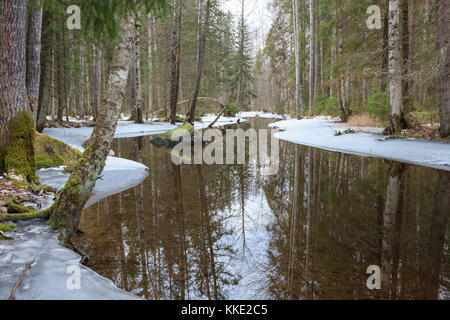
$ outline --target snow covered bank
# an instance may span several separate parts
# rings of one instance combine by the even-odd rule
[[[172,125],[168,123],[138,124],[128,121],[119,121],[115,133],[114,138],[121,138],[142,136],[163,133],[176,127],[176,125]],[[50,136],[66,143],[73,147],[83,151],[82,144],[89,139],[93,131],[93,127],[83,127],[81,128],[45,128],[44,133]]]
[[[294,119],[277,122],[269,125],[274,128],[285,130],[276,134],[279,139],[295,143],[324,149],[339,152],[367,156],[383,158],[450,171],[450,143],[445,143],[429,142],[406,139],[388,139],[384,136],[370,133],[357,133],[334,136],[334,131],[343,131],[351,127],[345,127],[336,121],[319,118],[298,120]],[[384,129],[376,128],[354,128],[354,130],[362,130],[380,134]]]
[[[86,208],[99,201],[109,196],[126,190],[136,186],[142,182],[148,175],[148,168],[144,165],[130,160],[114,157],[107,157],[106,164],[101,176],[101,179],[97,180],[92,196],[86,204]],[[63,173],[64,167],[58,167],[56,168],[41,169],[37,173],[42,184],[51,186],[59,189],[64,186],[69,177],[69,174]]]
[[[214,127],[218,127],[235,124],[244,122],[248,121],[237,116],[235,117],[229,117],[221,116],[213,126]],[[197,129],[202,129],[206,128],[216,119],[217,115],[211,115],[213,114],[209,115],[206,115],[201,117],[201,121],[195,121],[193,126]]]
[[[61,299],[65,300],[78,299],[140,299],[116,287],[113,282],[99,275],[90,269],[79,264],[80,256],[68,249],[60,246],[55,232],[42,221],[35,220],[30,222],[20,222],[14,234],[15,240],[11,241],[0,241],[0,299],[8,299],[12,289],[26,264],[35,261],[25,275],[23,282],[16,292],[16,299]],[[148,175],[148,168],[142,164],[132,161],[115,157],[108,157],[101,179],[97,181],[92,196],[86,206],[89,206],[102,199],[135,186],[142,182]],[[46,129],[45,133],[83,151],[82,144],[90,138],[93,128],[85,127],[81,128],[54,128]],[[127,122],[119,125],[115,137],[129,137],[147,134],[164,132],[171,128],[176,127],[168,124],[138,125]],[[69,178],[69,174],[63,174],[63,167],[38,170],[40,182],[60,189]],[[69,265],[81,272],[81,289],[72,289],[67,284],[69,277],[74,273],[68,273]],[[52,203],[45,203],[43,209],[48,206]]]
[[[247,112],[238,112],[240,113],[236,114],[236,117],[243,118],[255,118],[255,117],[271,119],[289,119],[292,117],[289,115],[285,115],[285,116],[277,114],[270,113],[261,111],[249,111]]]

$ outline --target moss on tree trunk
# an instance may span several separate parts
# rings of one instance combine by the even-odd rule
[[[20,111],[8,122],[9,144],[2,150],[0,150],[0,171],[10,175],[14,175],[20,177],[24,180],[31,182],[37,181],[34,153],[34,143],[35,139],[34,120],[31,114],[26,111]]]

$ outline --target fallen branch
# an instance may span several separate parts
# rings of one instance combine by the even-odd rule
[[[210,123],[210,125],[206,128],[210,129],[208,128],[213,128],[211,127],[215,124],[225,111],[226,110],[226,106],[225,105],[219,114],[214,120],[214,121]]]
[[[16,283],[12,289],[9,299],[10,300],[15,300],[15,294],[17,289],[21,284],[23,281],[25,273],[31,268],[31,265],[35,262],[35,258],[33,261],[27,264],[21,274],[19,279]]]

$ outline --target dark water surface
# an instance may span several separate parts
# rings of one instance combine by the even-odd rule
[[[125,290],[149,299],[371,299],[450,299],[449,225],[450,173],[391,161],[343,154],[280,141],[280,169],[278,175],[264,176],[259,164],[239,165],[173,165],[168,152],[150,144],[151,137],[116,139],[113,148],[117,156],[142,162],[150,168],[150,175],[140,186],[110,197],[85,210],[81,227],[87,233],[77,238],[78,245],[92,257],[89,266]],[[383,273],[381,290],[369,290],[366,285],[368,265],[378,265]],[[254,128],[266,128],[270,120],[252,119],[249,124]]]

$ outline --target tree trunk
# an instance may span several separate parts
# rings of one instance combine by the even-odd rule
[[[129,74],[130,98],[131,113],[130,120],[135,121],[137,120],[137,97],[136,74],[136,51],[139,49],[136,49],[136,38],[133,43],[130,72]]]
[[[400,44],[401,42],[399,28],[399,23],[400,9],[399,4],[400,0],[390,0],[389,5],[389,73],[390,77],[389,81],[390,93],[390,121],[385,131],[386,134],[392,134],[398,132],[406,126],[403,111],[402,84],[402,61],[400,51]]]
[[[178,62],[180,58],[179,55],[179,36],[181,21],[181,8],[182,4],[180,2],[178,10],[174,12],[171,49],[171,54],[170,58],[171,68],[170,106],[170,120],[171,124],[175,124],[179,90],[179,66]],[[174,5],[177,6],[176,1],[174,1]]]
[[[57,55],[56,53],[57,66],[56,70],[57,74],[57,112],[57,121],[61,123],[63,120],[64,103],[63,101],[64,95],[63,70],[64,60],[63,51],[64,49],[62,43],[65,42],[61,32],[56,32],[56,45]]]
[[[136,107],[137,115],[136,122],[139,123],[143,123],[143,114],[142,110],[143,106],[142,91],[141,70],[141,66],[140,43],[140,26],[137,21],[136,27],[135,44],[135,55],[136,63],[135,61],[136,69]]]
[[[409,38],[409,7],[408,0],[401,0],[402,18],[402,28],[401,30],[402,48],[402,94],[405,107],[410,104],[409,89],[409,82],[408,78],[409,70],[408,68],[409,64],[409,50],[410,45]]]
[[[300,47],[300,32],[299,11],[298,0],[293,0],[293,18],[294,36],[295,52],[294,50],[295,58],[295,107],[296,117],[299,119],[300,113],[303,109],[301,81],[301,68],[300,63],[301,65],[300,54],[301,56]]]
[[[30,181],[35,179],[34,150],[34,120],[30,112],[27,98],[26,79],[26,0],[1,0],[0,5],[0,118],[0,172],[13,173]]]
[[[314,45],[315,40],[315,36],[314,13],[314,0],[309,0],[310,22],[310,60],[309,83],[309,114],[311,117],[313,113],[314,99],[314,77],[315,63],[314,59],[315,55],[315,43]]]
[[[314,5],[315,6],[314,29],[315,34],[314,37],[314,101],[316,101],[317,93],[318,95],[319,85],[319,43],[317,33],[318,33],[318,29],[320,18],[319,11],[319,7],[317,6],[317,0],[312,1],[316,1]]]
[[[97,114],[100,107],[101,101],[100,102],[101,94],[101,73],[102,55],[102,51],[101,44],[93,44],[94,54],[94,64],[91,83],[91,104],[94,121],[97,119]]]
[[[39,89],[41,66],[40,62],[41,56],[41,41],[42,19],[42,7],[39,6],[39,0],[34,0],[30,2],[28,18],[27,45],[27,49],[26,53],[27,57],[26,72],[26,82],[28,99],[35,119],[37,119],[37,115],[39,102]]]
[[[122,106],[130,64],[132,47],[134,39],[135,21],[131,17],[128,21],[120,23],[119,34],[123,39],[115,46],[108,78],[104,103],[100,106],[95,127],[82,158],[76,166],[68,181],[50,210],[51,214],[50,221],[53,225],[66,226],[69,238],[78,228],[83,210],[86,203],[90,197],[95,184],[101,173],[105,165],[105,161],[110,150],[120,111]]]
[[[241,102],[242,87],[243,83],[243,79],[244,73],[243,75],[244,53],[245,40],[244,37],[244,22],[245,24],[244,17],[244,4],[245,4],[244,0],[242,0],[241,3],[241,16],[240,18],[241,22],[239,34],[240,34],[240,47],[238,53],[239,51],[239,64],[237,89],[236,106],[239,107]]]
[[[86,86],[85,77],[86,79],[85,72],[85,44],[83,39],[81,39],[80,44],[80,67],[79,90],[79,112],[83,114],[85,117],[87,114],[86,110],[85,97],[86,97],[85,92],[85,84]]]
[[[154,40],[153,23],[153,19],[150,13],[147,18],[148,24],[148,39],[147,37],[148,43],[148,66],[149,70],[148,87],[148,110],[152,115],[155,110],[153,101],[154,99],[154,95],[153,93],[155,89],[154,85],[155,81],[154,80],[156,76],[154,68],[153,59]]]
[[[448,1],[444,0],[438,0],[437,21],[437,43],[440,67],[439,92],[440,116],[440,134],[442,138],[450,137],[450,58],[450,46],[449,42],[450,26],[450,5]]]
[[[52,17],[51,11],[45,11],[43,15],[42,30],[43,31],[42,38],[41,63],[40,86],[39,91],[38,112],[36,122],[36,128],[38,132],[42,132],[45,128],[46,118],[52,97],[51,93],[53,84],[53,53],[52,46],[54,32],[50,28]]]
[[[202,0],[199,0],[199,11],[198,16],[199,14],[198,22],[199,20],[198,33],[198,41],[197,64],[197,73],[195,86],[193,98],[190,106],[189,113],[187,121],[190,123],[194,122],[194,118],[197,101],[199,95],[201,80],[203,72],[204,56],[206,48],[207,37],[209,25],[210,7],[211,0],[207,0],[206,5],[206,12],[205,21],[202,33]]]
[[[387,13],[389,5],[389,0],[385,0],[385,8],[382,9],[383,15],[383,49],[382,53],[381,74],[381,86],[380,84],[381,91],[385,92],[387,87],[388,78],[389,70],[389,17]]]

